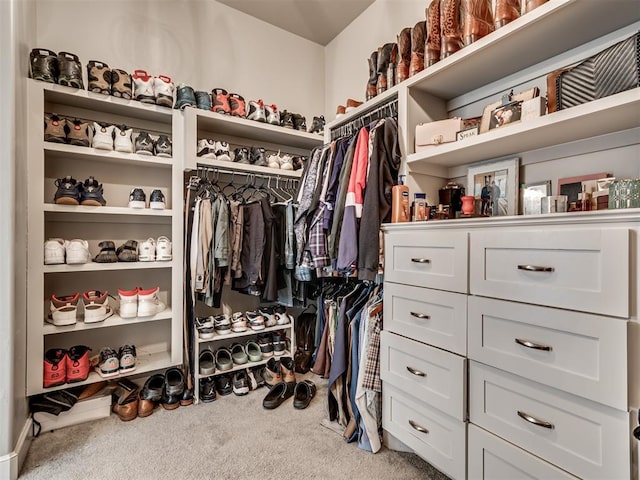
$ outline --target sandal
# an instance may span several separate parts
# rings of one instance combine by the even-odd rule
[[[125,243],[117,248],[116,253],[119,261],[124,262],[138,262],[138,255],[137,250],[138,246],[138,242],[134,240],[127,240]]]
[[[300,382],[296,384],[294,391],[294,400],[293,404],[294,408],[299,409],[303,409],[307,408],[310,402],[315,395],[317,390],[315,384],[311,381],[307,379]]]
[[[58,84],[66,86],[73,87],[80,89],[84,89],[84,86],[82,76],[82,67],[77,55],[66,52],[59,52],[58,57],[58,65],[59,69]]]
[[[111,92],[111,87],[112,81],[111,70],[107,64],[99,61],[90,60],[87,65],[88,91],[105,95],[109,95]]]
[[[115,245],[113,241],[103,241],[98,244],[101,249],[94,259],[95,262],[100,263],[114,263],[118,262],[118,257],[116,251]]]

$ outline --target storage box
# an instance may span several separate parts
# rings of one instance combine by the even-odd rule
[[[463,120],[458,117],[449,119],[419,124],[415,128],[415,153],[424,151],[437,145],[456,141],[456,133],[463,129]]]
[[[539,96],[528,100],[523,101],[521,107],[521,121],[525,121],[533,119],[545,115],[546,111],[546,97]]]
[[[45,412],[35,412],[34,419],[40,423],[42,428],[41,433],[47,432],[82,423],[108,417],[111,410],[111,394],[93,397],[77,402],[71,409],[56,416]]]

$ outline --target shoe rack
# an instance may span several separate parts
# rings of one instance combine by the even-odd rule
[[[133,375],[160,370],[182,363],[183,338],[182,251],[182,190],[183,166],[180,146],[174,120],[179,114],[171,109],[28,79],[28,173],[28,254],[27,293],[29,300],[27,330],[27,395],[100,381],[102,377],[92,371],[84,382],[45,389],[43,385],[43,356],[47,349],[86,345],[92,349],[91,356],[97,356],[102,347],[118,348],[125,344],[134,344],[137,350],[136,369],[126,375]],[[173,157],[169,158],[123,153],[43,141],[43,121],[45,112],[76,118],[126,125],[153,134],[169,134],[173,142]],[[111,239],[117,247],[130,239],[141,241],[151,237],[155,239],[163,235],[172,239],[172,261],[44,265],[43,244],[48,238],[83,239],[88,241],[92,259],[99,251],[98,242]],[[56,326],[46,321],[51,296],[94,290],[109,291],[113,315],[99,323],[84,323],[81,314],[74,325]],[[53,203],[55,180],[70,174],[80,182],[93,175],[104,188],[105,206],[60,205]],[[155,316],[123,319],[118,315],[118,289],[132,289],[139,286],[145,288],[160,287],[159,298],[167,307]],[[166,196],[166,208],[162,210],[128,208],[129,191],[135,187],[143,187],[148,197],[154,188],[160,188]]]

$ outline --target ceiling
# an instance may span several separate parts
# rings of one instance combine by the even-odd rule
[[[218,0],[219,2],[273,25],[322,45],[326,45],[361,13],[376,0]]]

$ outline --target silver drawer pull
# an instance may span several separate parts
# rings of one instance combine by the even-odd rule
[[[554,272],[554,267],[541,266],[531,265],[519,265],[516,267],[520,270],[530,271],[535,272]]]
[[[421,313],[412,311],[411,313],[410,311],[411,316],[421,319],[430,319],[430,316],[426,314]]]
[[[517,414],[526,421],[535,425],[538,426],[549,429],[553,429],[555,428],[553,424],[543,420],[538,419],[526,413],[519,410],[518,409]]]
[[[427,375],[427,374],[421,371],[408,366],[406,368],[411,374],[422,377],[426,377]]]
[[[411,420],[409,420],[409,424],[412,425],[410,426],[419,432],[427,434],[429,433],[429,430],[421,426],[415,422]]]
[[[516,337],[515,342],[525,347],[538,350],[547,351],[551,351],[552,347],[547,345],[539,344],[526,340],[517,338]]]
[[[427,264],[431,263],[431,260],[426,258],[412,258],[411,261],[415,263]]]

